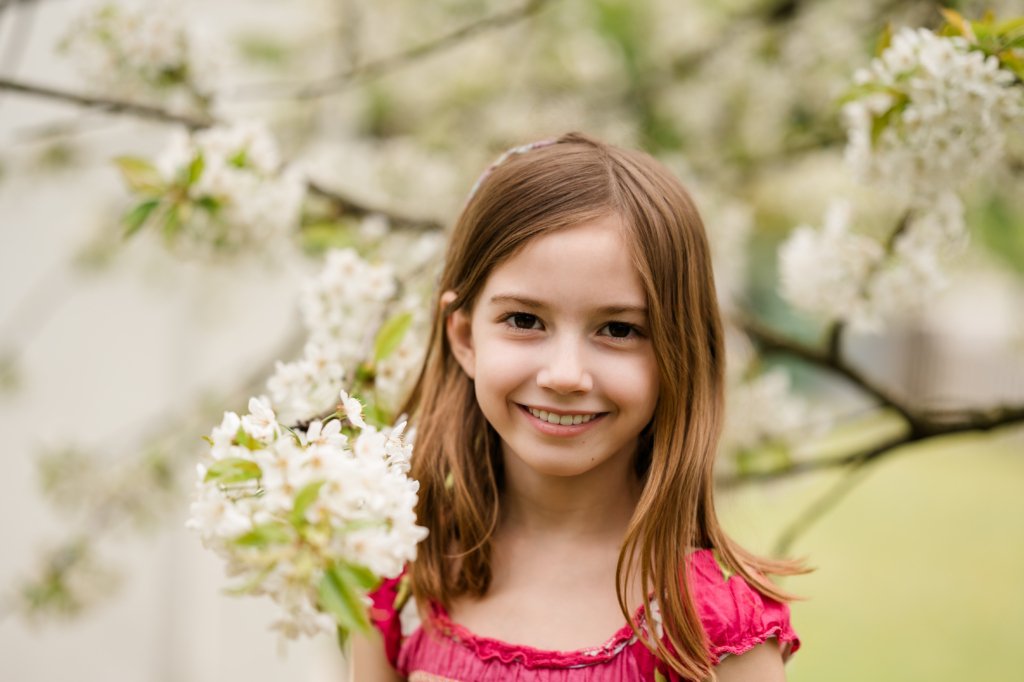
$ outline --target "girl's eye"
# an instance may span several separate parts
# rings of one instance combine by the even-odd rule
[[[630,324],[622,322],[611,322],[605,326],[608,335],[614,338],[625,338],[635,331],[633,326]]]
[[[518,329],[533,329],[537,328],[538,319],[535,315],[523,313],[515,313],[508,316],[506,319],[512,326]]]

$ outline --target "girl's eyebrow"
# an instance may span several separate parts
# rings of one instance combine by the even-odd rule
[[[506,303],[510,302],[519,304],[526,307],[538,309],[545,309],[549,307],[542,301],[523,296],[511,294],[496,294],[491,297],[489,303]],[[645,315],[649,312],[646,306],[640,306],[624,304],[605,306],[598,309],[595,312],[602,315],[615,315],[625,313],[637,313]]]

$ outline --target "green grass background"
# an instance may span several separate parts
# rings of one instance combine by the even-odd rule
[[[804,645],[787,667],[789,682],[886,680],[903,681],[1024,680],[1024,440],[1005,435],[949,437],[933,444],[900,450],[874,466],[865,479],[834,509],[794,544],[792,555],[806,556],[816,572],[783,580],[783,586],[807,598],[792,605],[793,620]],[[809,479],[718,494],[719,515],[728,532],[752,549],[767,553],[782,529],[836,480],[834,473]]]

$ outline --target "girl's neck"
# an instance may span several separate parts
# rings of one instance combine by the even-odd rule
[[[624,534],[640,497],[641,487],[634,470],[632,452],[625,452],[608,460],[597,467],[577,476],[561,476],[542,473],[529,466],[506,448],[504,455],[505,486],[502,496],[502,530],[528,533],[590,535]]]

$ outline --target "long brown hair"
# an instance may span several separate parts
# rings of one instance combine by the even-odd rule
[[[622,218],[633,261],[647,294],[651,336],[660,374],[660,393],[653,419],[640,436],[634,465],[643,487],[619,557],[616,580],[618,599],[626,619],[631,621],[631,605],[626,604],[626,587],[639,575],[645,611],[652,593],[657,597],[669,646],[657,639],[647,643],[658,657],[687,679],[702,679],[712,671],[705,636],[688,588],[684,557],[692,548],[714,548],[725,565],[766,596],[782,601],[792,598],[762,576],[801,573],[796,563],[764,559],[745,551],[724,534],[715,514],[713,467],[724,414],[724,344],[706,235],[699,215],[685,188],[665,167],[644,153],[616,148],[579,133],[569,133],[552,145],[513,155],[490,174],[460,214],[450,239],[438,292],[454,291],[457,297],[445,306],[436,300],[431,335],[423,369],[403,411],[413,416],[418,428],[411,473],[421,485],[417,517],[430,531],[411,567],[413,592],[421,605],[432,599],[448,606],[459,595],[484,596],[491,580],[492,537],[498,524],[503,475],[500,439],[477,405],[473,383],[454,358],[445,331],[445,321],[456,309],[470,312],[491,271],[514,256],[535,236],[613,214]]]

